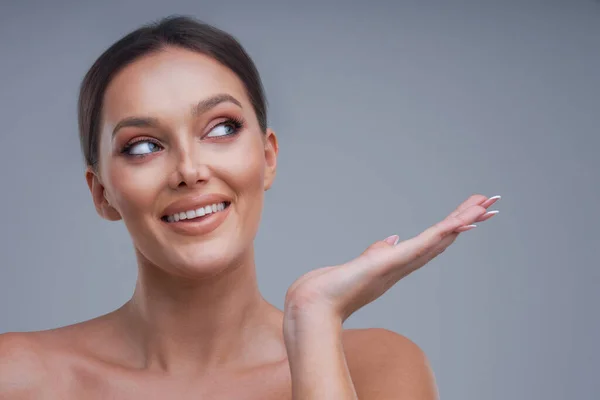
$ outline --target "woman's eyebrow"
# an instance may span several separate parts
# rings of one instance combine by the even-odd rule
[[[148,117],[126,117],[118,122],[115,126],[112,133],[113,138],[119,130],[125,127],[158,127],[159,123],[156,118]]]
[[[206,112],[220,104],[226,102],[232,103],[242,108],[241,102],[229,94],[218,94],[202,100],[197,104],[193,106],[191,112],[193,116],[196,116]],[[148,117],[127,117],[119,121],[115,126],[112,133],[113,138],[119,130],[125,127],[148,127],[153,128],[159,126],[159,122],[156,118]]]
[[[191,112],[193,116],[196,116],[206,112],[221,103],[228,102],[232,103],[242,108],[241,104],[237,99],[232,96],[228,94],[218,94],[213,96],[206,99],[202,100],[196,105],[192,108]]]

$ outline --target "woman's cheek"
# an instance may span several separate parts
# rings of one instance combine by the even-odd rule
[[[264,174],[264,150],[261,144],[260,138],[257,139],[252,132],[246,132],[246,136],[242,137],[240,141],[233,147],[231,152],[226,157],[222,158],[224,170],[228,170],[234,191],[240,193],[255,190],[257,183],[262,181]]]
[[[264,168],[262,160],[257,157],[250,158],[249,156],[247,164],[241,173],[246,186],[245,190],[249,191],[253,193],[258,190],[262,190],[262,183],[264,179]]]
[[[152,203],[156,196],[156,187],[159,182],[156,175],[149,171],[137,170],[139,171],[133,171],[126,169],[117,170],[116,167],[111,173],[111,178],[113,190],[117,204],[120,206],[123,219],[145,213],[151,210]]]

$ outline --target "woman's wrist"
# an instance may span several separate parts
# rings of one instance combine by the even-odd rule
[[[343,322],[336,312],[327,307],[301,299],[297,300],[295,298],[286,300],[284,311],[284,319],[283,323],[284,331],[284,335],[289,335],[293,337],[304,333],[308,333],[316,327],[335,329],[339,327],[340,331]]]
[[[284,339],[287,346],[298,347],[306,343],[311,345],[314,338],[327,338],[329,341],[340,338],[343,329],[341,319],[330,313],[319,310],[303,310],[298,312],[292,312],[284,314],[283,329]]]
[[[283,328],[285,341],[292,378],[292,386],[293,398],[314,400],[321,399],[357,399],[355,391],[346,362],[342,340],[342,319],[326,308],[312,305],[293,303],[286,303]]]

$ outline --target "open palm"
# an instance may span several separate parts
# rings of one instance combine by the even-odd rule
[[[498,211],[487,212],[487,208],[499,200],[500,196],[486,197],[482,195],[472,195],[447,217],[414,237],[396,244],[398,237],[392,236],[369,246],[360,256],[344,264],[312,270],[295,281],[287,291],[285,310],[286,314],[302,313],[316,308],[331,313],[343,321],[360,308],[378,298],[402,278],[423,266],[440,254],[455,241],[459,234],[472,228],[473,222],[483,222],[495,215]]]

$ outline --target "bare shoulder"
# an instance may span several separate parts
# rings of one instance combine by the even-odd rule
[[[12,332],[0,334],[0,399],[21,399],[38,398],[40,391],[47,383],[49,376],[47,367],[44,361],[42,347],[34,333],[19,333]]]
[[[344,349],[349,369],[360,399],[373,400],[394,398],[399,399],[434,400],[439,398],[433,372],[425,353],[412,341],[404,336],[390,330],[378,328],[352,329],[345,330],[342,336]]]
[[[80,339],[85,333],[84,329],[90,322],[85,322],[59,328],[30,332],[11,332],[0,334],[0,400],[11,399],[47,399],[51,400],[64,398],[72,383],[71,362],[74,358],[73,355],[78,353]]]

